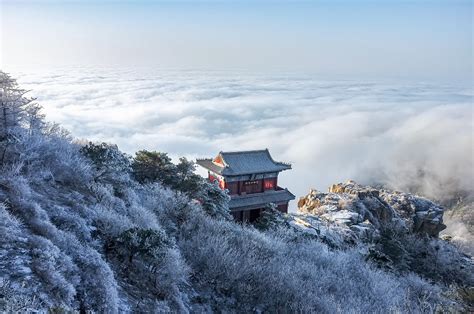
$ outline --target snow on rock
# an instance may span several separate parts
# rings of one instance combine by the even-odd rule
[[[377,237],[379,230],[385,226],[398,227],[414,233],[424,233],[430,236],[437,237],[440,231],[446,228],[443,222],[443,208],[427,199],[407,193],[374,188],[360,185],[351,180],[347,182],[335,184],[330,187],[328,193],[320,192],[313,189],[298,201],[298,210],[300,214],[310,214],[315,216],[339,229],[346,228],[352,238],[368,238]]]

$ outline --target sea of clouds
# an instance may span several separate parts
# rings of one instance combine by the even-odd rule
[[[329,80],[308,75],[289,73],[264,74],[232,71],[179,71],[144,69],[67,68],[51,70],[10,70],[24,88],[31,89],[30,96],[35,96],[43,107],[48,120],[58,122],[71,131],[75,137],[115,143],[123,150],[131,154],[140,149],[154,150],[168,152],[173,158],[184,156],[190,158],[215,156],[219,151],[269,148],[275,159],[292,163],[294,169],[281,174],[281,185],[286,186],[297,196],[305,195],[311,187],[324,191],[330,184],[350,179],[369,184],[385,184],[397,189],[413,191],[441,200],[455,197],[458,192],[469,193],[473,192],[473,88],[452,84],[439,84],[418,82]]]

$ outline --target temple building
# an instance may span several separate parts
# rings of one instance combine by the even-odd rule
[[[272,203],[276,205],[278,210],[287,214],[289,201],[295,199],[294,195],[286,189],[278,186],[278,176],[281,171],[291,169],[291,164],[274,161],[267,148],[264,150],[243,151],[235,152],[220,152],[214,159],[198,159],[196,162],[208,171],[208,178],[211,182],[218,181],[219,185],[222,189],[227,189],[231,198],[229,205],[232,214],[235,220],[240,221],[255,221],[268,204]]]

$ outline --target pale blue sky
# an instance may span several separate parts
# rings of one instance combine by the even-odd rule
[[[2,68],[18,66],[43,66],[47,67],[76,65],[101,66],[136,66],[216,70],[237,69],[257,71],[302,71],[330,77],[345,78],[377,78],[381,77],[467,81],[472,80],[472,1],[466,1],[264,1],[116,1],[0,1],[1,17],[1,37],[0,64]]]

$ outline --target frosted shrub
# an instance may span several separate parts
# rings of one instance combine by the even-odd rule
[[[417,308],[419,296],[409,294],[410,281],[399,280],[381,271],[372,269],[363,259],[357,251],[331,252],[325,245],[310,239],[301,239],[296,243],[292,241],[297,237],[287,228],[287,234],[264,234],[255,230],[228,222],[208,219],[197,215],[185,225],[183,237],[179,244],[186,259],[192,268],[195,281],[205,287],[214,286],[213,292],[228,300],[228,306],[245,311],[259,310],[266,311],[312,311],[331,312],[335,309],[345,312],[387,311],[395,309]],[[433,295],[431,301],[435,303],[441,301],[435,297],[439,291],[425,283],[426,293]],[[217,310],[219,306],[210,298],[200,302],[210,303]]]
[[[23,294],[16,289],[12,287],[11,283],[8,281],[0,279],[0,313],[25,313],[34,312],[39,310],[44,309],[44,306],[37,297],[28,295],[29,294]]]
[[[215,183],[203,182],[201,184],[200,191],[197,197],[206,213],[213,217],[228,220],[232,219],[230,213],[228,204],[231,198]]]
[[[181,294],[180,287],[186,282],[187,272],[187,268],[182,261],[179,253],[175,248],[173,241],[161,230],[133,228],[122,233],[108,245],[109,256],[113,256],[119,269],[121,276],[125,278],[128,284],[133,286],[134,290],[137,295],[146,296],[151,300],[158,299],[171,301],[179,308],[183,309],[180,299]]]

